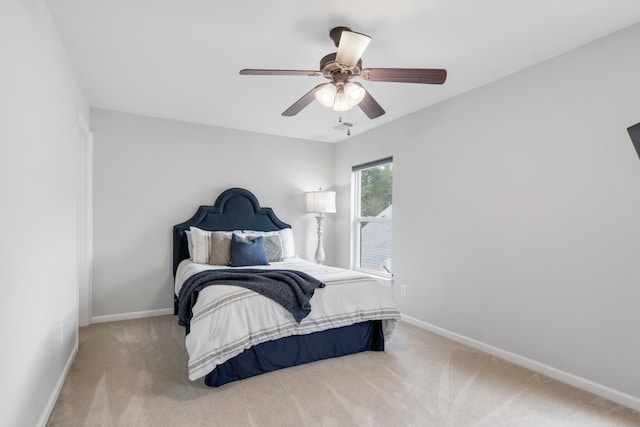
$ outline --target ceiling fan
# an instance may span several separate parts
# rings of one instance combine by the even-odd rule
[[[327,78],[331,82],[318,85],[298,100],[281,114],[285,116],[294,116],[316,99],[323,105],[338,111],[346,111],[357,105],[371,120],[386,113],[379,103],[363,88],[362,84],[350,80],[358,77],[367,81],[399,82],[408,83],[435,84],[443,84],[448,76],[445,69],[397,68],[362,68],[362,62],[361,57],[371,40],[369,36],[351,31],[350,27],[334,27],[329,34],[337,48],[337,52],[326,55],[320,60],[320,70],[287,70],[265,69],[244,69],[240,71],[240,75],[280,75],[321,76]]]

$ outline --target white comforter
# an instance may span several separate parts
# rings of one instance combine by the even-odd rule
[[[254,266],[246,268],[287,269],[303,271],[324,282],[326,287],[316,289],[311,302],[311,313],[298,325],[292,315],[276,302],[252,291],[235,286],[217,285],[208,287],[202,290],[194,307],[189,333],[186,337],[186,346],[189,356],[189,379],[195,380],[209,373],[218,365],[256,344],[292,335],[301,335],[371,320],[383,320],[384,336],[388,337],[400,315],[390,296],[389,288],[383,286],[373,277],[354,271],[319,265],[296,258],[281,262],[275,262],[268,266]],[[188,277],[203,270],[229,267],[200,264],[185,260],[178,267],[175,279],[175,294],[179,295],[180,288]]]

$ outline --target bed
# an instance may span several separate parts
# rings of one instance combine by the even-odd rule
[[[232,188],[220,193],[213,206],[200,206],[192,218],[173,227],[174,312],[185,329],[185,342],[189,358],[189,379],[196,380],[203,378],[207,386],[216,387],[235,381],[284,368],[365,351],[383,351],[385,343],[400,315],[390,296],[390,292],[373,277],[356,272],[312,263],[296,257],[291,226],[280,220],[270,208],[261,207],[253,193],[241,188]],[[306,286],[303,297],[307,303],[299,302],[295,311],[258,288],[236,283],[235,278],[241,276],[259,280],[279,279],[286,274],[284,281],[301,281]],[[259,258],[252,258],[254,249],[259,249]]]

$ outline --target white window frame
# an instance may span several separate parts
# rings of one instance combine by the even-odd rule
[[[393,163],[393,157],[387,157],[382,159],[352,167],[352,222],[352,243],[351,247],[352,259],[351,265],[354,270],[389,279],[393,277],[392,272],[382,272],[360,266],[360,241],[361,234],[360,232],[362,223],[382,222],[392,223],[392,217],[381,217],[357,216],[361,211],[361,171],[373,167]]]

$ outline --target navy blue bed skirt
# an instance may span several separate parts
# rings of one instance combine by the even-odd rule
[[[244,351],[240,354],[218,366],[206,376],[204,381],[207,386],[216,387],[238,380],[281,369],[324,359],[367,351],[384,351],[384,338],[381,320],[359,323],[349,326],[317,332],[308,335],[292,336],[260,344]]]

